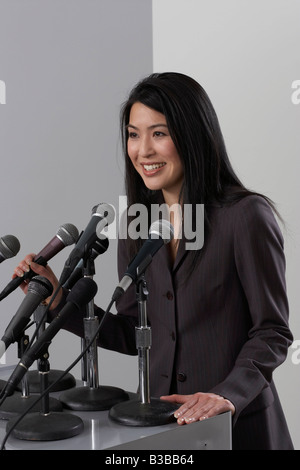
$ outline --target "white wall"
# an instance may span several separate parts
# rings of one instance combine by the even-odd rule
[[[192,76],[202,84],[208,93],[217,111],[231,160],[237,172],[246,186],[262,192],[275,201],[286,223],[284,232],[287,263],[287,277],[290,308],[290,325],[294,334],[296,350],[291,349],[287,361],[275,372],[275,379],[296,449],[300,449],[300,404],[299,399],[300,381],[299,346],[296,341],[300,339],[299,296],[299,280],[300,250],[299,195],[300,146],[299,135],[300,113],[299,94],[292,89],[293,82],[300,79],[300,57],[299,53],[300,35],[299,21],[300,15],[300,2],[296,0],[179,0],[153,0],[153,64],[155,72],[168,71],[178,71]]]

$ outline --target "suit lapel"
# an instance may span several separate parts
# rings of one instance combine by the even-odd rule
[[[177,253],[173,267],[173,272],[175,272],[180,266],[184,260],[187,255],[187,251],[185,248],[185,242],[186,242],[184,238],[182,238],[179,244]]]

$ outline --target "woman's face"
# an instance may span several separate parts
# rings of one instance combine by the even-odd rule
[[[176,196],[178,198],[183,181],[184,174],[182,164],[176,148],[170,135],[164,115],[146,106],[137,101],[132,107],[130,113],[128,128],[128,134],[127,151],[133,165],[142,178],[146,187],[152,190],[162,190],[165,197],[169,195]]]

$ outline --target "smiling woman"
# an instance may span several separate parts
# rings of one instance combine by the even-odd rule
[[[165,202],[170,205],[178,202],[183,182],[183,166],[167,126],[165,116],[141,103],[137,102],[132,107],[130,113],[130,121],[127,127],[128,133],[128,138],[127,147],[128,155],[135,168],[142,178],[146,187],[151,190],[161,190],[163,194]]]
[[[147,272],[149,290],[152,294],[148,314],[153,334],[150,377],[152,394],[181,405],[175,415],[179,424],[186,424],[211,417],[229,410],[233,417],[233,449],[291,449],[293,446],[272,378],[272,371],[286,358],[287,350],[293,338],[288,325],[288,303],[285,289],[283,239],[273,213],[277,212],[275,206],[266,196],[248,190],[238,178],[230,162],[216,113],[208,96],[199,83],[184,74],[168,72],[151,74],[136,85],[122,109],[121,120],[126,170],[126,189],[129,207],[138,202],[149,208],[158,201],[170,204],[179,203],[183,209],[190,204],[194,216],[197,205],[204,204],[205,230],[203,247],[187,254],[182,242],[176,251],[172,245],[159,254]],[[127,240],[126,245],[119,243],[119,266],[122,273],[129,259],[128,253],[136,254],[140,242]],[[135,314],[135,296],[118,304],[118,311],[130,315]]]
[[[264,196],[248,190],[238,179],[230,163],[216,114],[206,93],[201,86],[190,77],[177,73],[150,74],[134,88],[122,110],[123,149],[126,167],[126,188],[129,208],[140,203],[151,215],[151,207],[158,203],[178,203],[185,216],[187,204],[191,207],[192,221],[198,204],[204,204],[204,243],[192,250],[186,249],[184,239],[164,244],[152,259],[146,273],[148,292],[147,314],[152,332],[150,363],[150,395],[178,407],[173,417],[182,425],[209,418],[228,411],[232,414],[233,434],[233,449],[277,450],[292,449],[293,445],[273,380],[273,372],[285,359],[293,338],[288,321],[288,303],[285,282],[285,260],[283,248],[283,238],[273,212],[274,205]],[[137,354],[136,336],[139,320],[136,290],[131,286],[116,303],[118,314],[109,313],[104,319],[98,346],[127,354]],[[144,241],[139,237],[118,240],[118,269],[120,280]],[[82,335],[82,313],[64,326],[71,331]],[[32,269],[55,282],[54,277],[49,268],[31,265]],[[101,320],[105,312],[95,305],[95,314]]]

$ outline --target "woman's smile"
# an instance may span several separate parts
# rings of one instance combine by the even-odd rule
[[[141,163],[141,165],[143,168],[144,173],[146,176],[150,176],[155,174],[163,168],[166,164],[165,162],[161,162],[163,163],[159,163],[145,164]]]

